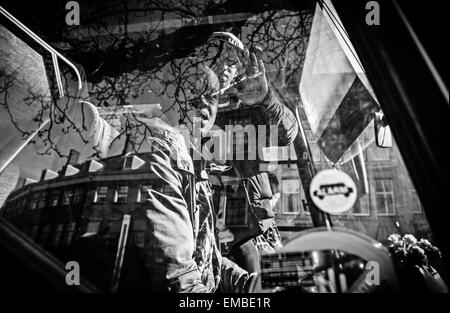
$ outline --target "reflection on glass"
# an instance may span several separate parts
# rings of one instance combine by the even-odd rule
[[[64,196],[63,205],[69,205],[71,204],[74,197],[74,191],[72,190],[67,190],[64,192]]]
[[[294,214],[298,214],[300,211],[300,201],[299,203],[300,195],[300,181],[297,179],[282,179],[282,193],[283,213]]]
[[[96,203],[102,203],[106,202],[108,191],[108,186],[99,186],[96,191],[95,193],[93,202]]]
[[[196,36],[195,27],[179,15],[179,7],[169,1],[167,19],[163,13],[163,23],[147,23],[146,32],[135,31],[131,37],[125,36],[120,55],[145,50],[130,58],[106,60],[108,65],[95,65],[84,79],[84,89],[80,91],[69,73],[62,73],[67,97],[53,101],[48,100],[49,81],[42,56],[2,26],[0,30],[0,71],[11,74],[0,79],[0,128],[2,136],[0,146],[1,150],[19,147],[28,136],[40,126],[48,114],[50,102],[65,114],[55,116],[52,130],[44,127],[0,175],[0,214],[62,260],[81,259],[87,275],[107,289],[118,246],[118,237],[124,214],[131,214],[131,230],[126,257],[140,259],[136,249],[145,246],[145,206],[150,190],[168,195],[176,192],[169,184],[156,186],[148,167],[135,168],[132,157],[144,143],[128,146],[125,137],[141,139],[151,135],[135,125],[137,111],[150,115],[163,112],[168,119],[187,114],[184,90],[189,78],[183,70],[196,63],[193,53],[203,44],[188,36],[170,37],[186,27]],[[247,47],[261,46],[269,86],[280,101],[297,114],[305,134],[316,170],[336,168],[350,174],[357,186],[358,198],[353,208],[344,214],[330,217],[334,225],[356,230],[384,243],[391,233],[411,233],[417,236],[432,239],[432,233],[415,189],[395,143],[389,148],[379,148],[375,142],[373,116],[381,110],[374,93],[356,57],[351,58],[347,51],[343,51],[332,22],[318,9],[313,6],[297,11],[268,7],[254,13],[242,12],[238,14],[227,12],[224,5],[219,16],[208,16],[209,23],[201,24],[205,38],[217,28],[235,33]],[[296,236],[297,232],[313,226],[305,188],[302,183],[299,164],[309,154],[292,144],[287,147],[271,147],[258,165],[243,162],[254,171],[268,173],[275,221],[284,241]],[[216,183],[218,177],[211,173],[210,180],[225,198],[225,226],[248,226],[248,203],[243,186],[230,181],[224,185]],[[223,108],[218,112],[217,123],[229,125],[267,125],[268,120],[257,117],[256,110],[231,99],[236,106]],[[95,53],[102,57],[118,47],[108,47],[108,40],[102,41],[98,51],[84,50],[78,36],[70,36],[65,40],[79,48],[80,59],[87,60],[86,54]],[[90,31],[80,37],[88,42],[95,42],[107,32],[94,23],[85,25]],[[12,96],[3,104],[7,77],[13,82]],[[235,147],[242,144],[248,153],[249,137],[236,136]],[[201,16],[206,13],[201,1],[194,1],[192,8]],[[126,60],[142,60],[143,67],[136,68]],[[168,42],[164,48],[156,45],[154,39]],[[43,93],[40,97],[28,86],[34,86]],[[133,36],[140,39],[127,42]],[[118,73],[119,63],[124,65]]]

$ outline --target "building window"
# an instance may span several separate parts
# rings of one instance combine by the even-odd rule
[[[127,156],[126,158],[125,156],[124,162],[123,169],[131,169],[132,167],[133,160],[133,156]]]
[[[299,179],[282,179],[282,213],[287,214],[300,214],[300,184]]]
[[[63,228],[64,224],[61,223],[56,226],[54,233],[53,241],[52,242],[52,246],[58,246],[60,244],[63,233]]]
[[[72,242],[73,237],[75,228],[75,223],[73,222],[66,224],[65,237],[64,235],[63,241],[63,245],[68,246],[70,246]]]
[[[370,199],[369,194],[363,194],[355,204],[353,207],[352,215],[369,216],[370,214]]]
[[[416,190],[415,189],[411,189],[411,200],[412,212],[415,214],[419,214],[423,213],[423,209],[419,198]]]
[[[152,186],[150,185],[142,185],[138,190],[137,198],[136,201],[139,202],[143,202],[141,203],[147,202],[150,198],[150,193],[152,189]]]
[[[126,203],[127,201],[129,186],[119,186],[118,189],[116,189],[114,197],[114,202],[119,203]]]
[[[394,194],[393,179],[375,179],[375,191],[376,203],[378,215],[395,215],[395,207]]]
[[[33,210],[37,208],[39,195],[40,194],[37,193],[33,194],[30,204],[30,210]]]
[[[76,204],[81,203],[83,202],[84,190],[82,189],[76,189],[74,193],[73,203]]]
[[[133,241],[136,247],[143,248],[145,244],[145,237],[146,221],[141,220],[137,220],[134,222],[133,237]]]
[[[142,248],[145,246],[145,232],[143,231],[137,230],[135,231],[134,231],[133,235],[134,239],[133,237],[134,242],[137,247]]]
[[[108,187],[106,186],[98,186],[95,192],[94,197],[94,203],[105,203],[107,199]]]
[[[94,235],[98,233],[100,227],[101,219],[97,218],[90,218],[86,226],[86,230],[84,234],[83,233],[83,237],[86,237]]]
[[[50,202],[50,206],[54,207],[58,205],[60,193],[60,190],[57,190],[53,191]]]
[[[137,191],[136,202],[139,203],[142,201],[142,192],[141,188],[143,187],[139,187]]]
[[[43,191],[41,195],[39,200],[38,207],[40,209],[44,208],[45,206],[46,208],[47,202],[47,192]]]
[[[225,226],[247,226],[247,219],[248,203],[245,191],[242,184],[239,184],[236,191],[230,186],[227,186],[227,197],[225,215]]]
[[[67,190],[64,192],[63,205],[70,205],[72,203],[74,196],[74,191],[72,190]]]

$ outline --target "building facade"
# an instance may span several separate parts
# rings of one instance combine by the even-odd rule
[[[155,177],[150,173],[145,154],[135,155],[128,154],[99,160],[91,160],[81,164],[67,165],[59,172],[44,170],[38,183],[26,181],[24,186],[12,192],[1,210],[1,214],[30,238],[65,262],[72,260],[79,260],[85,276],[104,289],[109,289],[116,265],[119,246],[119,239],[125,216],[130,216],[129,229],[127,239],[122,245],[127,247],[127,262],[139,248],[144,247],[144,239],[146,200],[147,191],[165,187],[154,184]]]

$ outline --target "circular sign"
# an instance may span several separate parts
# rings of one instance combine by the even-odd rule
[[[349,175],[341,171],[334,169],[329,169],[318,172],[312,179],[310,187],[310,195],[315,205],[321,210],[330,214],[340,214],[347,211],[352,208],[357,198],[357,189],[355,183]]]

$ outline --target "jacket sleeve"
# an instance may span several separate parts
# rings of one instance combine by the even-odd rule
[[[149,157],[151,172],[156,175],[158,182],[165,188],[153,188],[148,190],[146,216],[146,227],[144,252],[144,262],[150,277],[150,287],[152,292],[213,292],[214,290],[201,283],[201,277],[197,265],[192,257],[195,247],[191,222],[187,203],[183,196],[182,175],[171,167],[170,152],[165,149],[155,148]]]
[[[256,272],[249,274],[249,273],[227,258],[222,256],[221,273],[221,281],[220,288],[221,292],[226,293],[245,293],[254,292],[256,288],[258,275]]]
[[[263,113],[268,120],[269,120],[271,125],[278,124],[278,146],[286,146],[292,143],[296,136],[298,132],[298,128],[297,121],[293,112],[287,107],[281,103],[270,87],[269,86],[268,92],[265,98],[262,102],[263,108]]]

